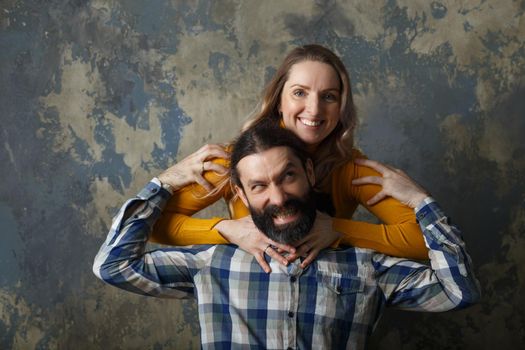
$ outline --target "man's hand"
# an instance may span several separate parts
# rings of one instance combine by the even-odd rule
[[[194,183],[198,183],[208,191],[213,190],[213,185],[208,182],[203,176],[204,172],[209,170],[214,171],[220,174],[226,174],[228,169],[210,160],[216,158],[220,158],[229,159],[229,153],[225,151],[223,147],[219,145],[205,145],[194,153],[188,156],[159,175],[158,178],[162,183],[170,185],[175,191],[187,185]]]
[[[382,189],[373,197],[367,201],[366,205],[374,205],[388,196],[390,196],[396,199],[410,207],[414,208],[430,195],[420,186],[405,173],[401,170],[382,164],[376,161],[364,159],[355,159],[355,163],[361,165],[369,167],[379,172],[383,176],[368,176],[352,180],[352,185],[376,184],[382,186]]]

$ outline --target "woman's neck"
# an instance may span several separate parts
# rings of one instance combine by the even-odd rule
[[[318,144],[307,144],[307,151],[312,157],[315,154],[318,148]]]

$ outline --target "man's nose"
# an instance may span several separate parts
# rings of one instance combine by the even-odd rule
[[[270,195],[269,200],[270,204],[278,206],[282,206],[286,201],[287,197],[286,193],[281,186],[272,186],[269,195]]]

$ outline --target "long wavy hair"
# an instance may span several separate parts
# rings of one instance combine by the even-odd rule
[[[341,104],[339,121],[334,130],[320,143],[312,156],[315,166],[317,188],[325,186],[325,181],[329,181],[332,170],[342,165],[352,158],[352,151],[354,144],[354,131],[356,124],[356,109],[354,104],[349,75],[344,65],[338,56],[330,50],[320,45],[312,44],[295,48],[287,55],[270,82],[265,87],[260,105],[260,110],[253,115],[242,127],[242,132],[248,129],[264,120],[270,120],[279,125],[282,119],[279,112],[282,91],[286,81],[288,80],[291,69],[295,64],[306,61],[320,62],[330,65],[336,72],[339,78],[341,89]]]

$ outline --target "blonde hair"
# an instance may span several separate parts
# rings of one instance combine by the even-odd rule
[[[312,44],[295,48],[287,55],[272,79],[264,89],[259,111],[254,114],[242,127],[243,132],[265,120],[271,120],[278,125],[282,122],[279,110],[281,96],[285,82],[288,80],[290,71],[293,65],[306,61],[320,62],[330,65],[336,72],[339,78],[341,89],[341,100],[340,119],[334,130],[318,146],[315,153],[311,155],[315,165],[315,174],[318,181],[319,187],[324,185],[325,181],[329,181],[332,170],[342,165],[352,158],[352,151],[354,143],[354,131],[356,124],[356,110],[354,105],[349,76],[344,65],[338,56],[330,50],[320,45]]]

